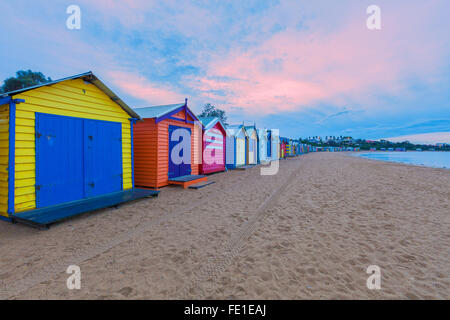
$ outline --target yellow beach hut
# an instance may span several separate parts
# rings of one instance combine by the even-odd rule
[[[253,126],[246,126],[244,127],[248,137],[248,142],[246,148],[246,159],[247,165],[253,165],[257,164],[258,160],[258,135],[257,130],[255,125],[251,125]]]
[[[158,194],[154,191],[134,188],[132,123],[140,117],[91,72],[82,74],[35,86],[6,93],[0,96],[0,220],[18,221],[45,227],[51,223],[84,212],[117,205],[123,202]]]

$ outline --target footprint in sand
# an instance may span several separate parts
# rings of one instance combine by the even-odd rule
[[[117,292],[124,296],[127,297],[132,293],[133,289],[130,287],[124,287]]]

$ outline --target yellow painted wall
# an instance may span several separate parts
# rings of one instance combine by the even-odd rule
[[[9,151],[8,147],[9,143],[9,105],[1,105],[0,108],[0,215],[8,217],[7,211],[8,207],[8,159]]]
[[[237,138],[236,139],[236,166],[246,165],[245,164],[245,153],[246,155],[245,146],[245,139]]]
[[[15,174],[15,211],[19,212],[36,208],[35,207],[35,112],[75,117],[118,122],[122,122],[123,162],[123,189],[132,189],[131,140],[129,114],[94,85],[86,82],[81,79],[74,80],[68,80],[49,86],[45,86],[16,95],[13,99],[23,99],[27,102],[16,105],[16,135]]]

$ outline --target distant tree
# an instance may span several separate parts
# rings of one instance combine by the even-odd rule
[[[204,105],[201,112],[199,116],[202,117],[218,117],[225,125],[226,123],[227,117],[225,111],[218,108],[208,103]]]
[[[6,79],[3,84],[0,88],[0,91],[5,93],[8,92],[25,88],[30,87],[36,85],[47,83],[52,81],[50,77],[46,78],[44,74],[40,72],[34,72],[30,70],[27,71],[21,70],[16,72],[16,77],[11,77]]]

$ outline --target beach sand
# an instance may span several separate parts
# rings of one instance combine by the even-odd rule
[[[48,231],[41,231],[19,224],[0,223],[0,299],[299,299],[450,299],[450,170],[419,167],[357,158],[344,153],[315,153],[280,161],[279,174],[272,176],[260,176],[260,166],[244,171],[234,171],[212,175],[208,178],[216,183],[200,190],[185,190],[173,187],[164,188],[158,198],[141,200],[112,209],[87,214],[53,225]],[[369,290],[366,285],[367,267],[375,264],[381,269],[381,290]],[[68,265],[78,265],[81,269],[81,290],[67,290]]]

